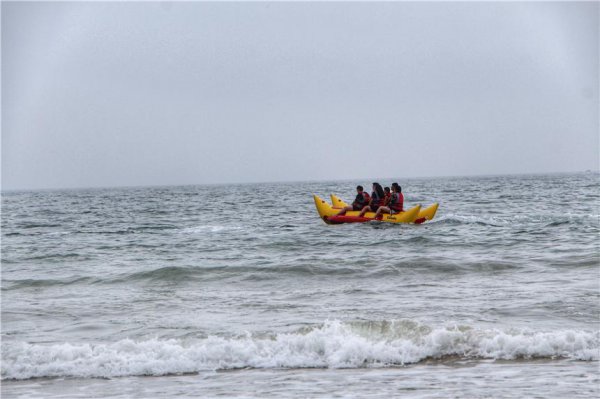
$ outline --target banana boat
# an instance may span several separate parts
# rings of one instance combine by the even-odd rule
[[[433,219],[439,205],[437,202],[426,208],[421,209],[421,205],[417,205],[407,210],[393,215],[387,214],[383,214],[381,218],[375,220],[375,212],[366,212],[363,217],[358,216],[360,211],[347,211],[343,216],[336,216],[340,209],[349,205],[333,194],[331,194],[331,201],[333,205],[331,205],[317,195],[313,196],[318,213],[322,220],[328,224],[353,223],[377,220],[384,222],[397,223],[411,223],[420,224],[428,220]]]

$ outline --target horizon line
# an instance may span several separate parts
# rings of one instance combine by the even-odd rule
[[[397,179],[425,179],[448,178],[485,177],[513,176],[536,175],[580,174],[585,173],[600,173],[600,169],[585,169],[587,170],[569,171],[537,172],[496,173],[462,175],[429,175],[394,177],[366,177],[331,179],[313,179],[291,180],[258,181],[242,182],[197,183],[167,184],[116,185],[114,186],[101,185],[95,186],[75,186],[53,187],[23,188],[6,188],[0,187],[0,193],[11,192],[46,191],[92,190],[113,189],[125,189],[169,187],[198,186],[244,185],[272,184],[325,182],[332,181],[346,181],[382,179],[390,180]]]

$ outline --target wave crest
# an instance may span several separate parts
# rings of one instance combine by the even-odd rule
[[[335,321],[289,333],[258,336],[246,335],[233,338],[214,336],[195,340],[153,339],[138,341],[127,339],[112,343],[67,343],[48,345],[22,343],[2,343],[2,379],[25,379],[43,377],[108,377],[194,373],[201,371],[244,368],[325,368],[387,367],[416,363],[430,359],[439,359],[450,356],[475,359],[494,359],[565,358],[589,361],[599,359],[600,333],[570,330],[546,332],[515,330],[508,331],[475,329],[465,326],[434,328],[408,320],[389,322],[362,322],[346,323]]]

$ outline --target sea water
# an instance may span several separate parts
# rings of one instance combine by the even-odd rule
[[[596,173],[565,174],[407,179],[378,179],[384,186],[398,180],[403,189],[406,205],[441,203],[435,219],[422,225],[364,224],[327,225],[318,218],[311,194],[336,193],[350,203],[358,183],[370,188],[371,180],[290,183],[2,192],[2,397],[324,397],[594,397],[600,394],[599,232],[600,176]]]

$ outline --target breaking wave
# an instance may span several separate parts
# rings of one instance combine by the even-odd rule
[[[408,320],[376,322],[345,322],[334,321],[288,333],[231,337],[210,336],[191,340],[172,339],[122,340],[112,343],[67,343],[46,345],[17,342],[4,342],[2,348],[2,379],[25,379],[47,377],[103,378],[127,376],[156,376],[228,369],[253,368],[339,368],[392,367],[418,363],[427,360],[457,357],[464,359],[488,359],[507,360],[541,358],[553,359],[562,358],[585,361],[597,361],[600,356],[600,332],[566,330],[544,332],[519,329],[508,330],[478,329],[467,326],[455,326],[434,328]]]

